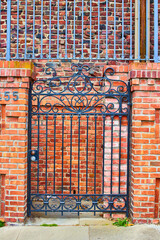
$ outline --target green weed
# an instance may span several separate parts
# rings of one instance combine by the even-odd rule
[[[43,224],[39,226],[50,227],[55,227],[59,225],[56,224]]]
[[[5,222],[4,222],[0,220],[0,227],[1,227],[5,226]]]
[[[127,227],[129,223],[128,219],[127,218],[123,219],[119,218],[118,220],[113,223],[113,225],[117,226],[118,227]]]

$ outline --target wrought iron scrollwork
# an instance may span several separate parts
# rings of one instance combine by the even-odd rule
[[[113,79],[114,69],[110,68],[106,69],[103,77],[95,77],[89,76],[88,72],[90,68],[87,65],[73,64],[71,69],[74,73],[70,76],[57,76],[56,70],[53,68],[47,68],[45,72],[47,76],[51,76],[49,78],[35,81],[32,85],[32,113],[35,114],[40,113],[45,114],[49,113],[56,114],[60,113],[77,114],[86,114],[90,113],[97,114],[103,114],[118,113],[125,114],[127,113],[128,91],[128,86],[125,81]]]

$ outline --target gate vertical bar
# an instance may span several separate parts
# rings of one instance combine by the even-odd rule
[[[6,56],[6,60],[9,61],[10,61],[10,56],[11,58],[10,53],[10,49],[11,35],[11,0],[7,0],[7,43]]]
[[[48,173],[47,169],[48,161],[48,115],[46,115],[46,162],[45,166],[46,170],[45,175],[45,187],[46,201],[47,199],[47,184],[48,186],[47,182],[48,176],[47,178]],[[47,213],[47,204],[45,207],[45,216]]]
[[[103,115],[103,159],[102,174],[102,194],[104,194],[104,171],[105,167],[104,169],[105,161],[105,121],[106,115]]]
[[[64,120],[65,116],[63,114],[62,117],[62,174],[61,178],[62,188],[61,192],[62,190],[62,197],[63,195],[63,169],[64,165],[63,167],[64,153]],[[63,204],[62,207],[62,211],[61,215],[63,216]]]
[[[56,161],[56,115],[54,115],[54,183],[53,181],[54,187],[54,194],[55,192],[55,173],[56,167],[55,169],[56,165],[55,167]]]
[[[118,191],[120,195],[121,187],[120,188],[121,181],[121,125],[122,121],[120,120],[122,120],[122,116],[119,116],[119,190]]]
[[[39,193],[39,144],[40,140],[39,142],[40,138],[40,135],[39,137],[40,133],[40,115],[38,114],[37,118],[38,116],[38,150],[37,148],[38,152],[37,167],[37,193]],[[38,99],[38,112],[40,108],[39,98]]]
[[[158,0],[154,0],[154,61],[157,62],[158,62]]]
[[[130,82],[128,82],[128,112],[127,116],[128,120],[127,118],[128,122],[128,130],[127,145],[127,202],[126,200],[127,205],[127,209],[126,214],[128,218],[129,214],[129,172],[130,160],[129,162],[130,156],[130,113],[131,99],[130,86]]]
[[[31,112],[32,106],[31,91],[32,91],[31,82],[30,82],[29,86],[28,103],[28,165],[27,163],[28,167],[28,169],[27,176],[28,174],[27,183],[28,184],[27,191],[27,215],[30,216],[31,214],[31,161],[30,157],[31,157],[30,153],[32,140],[31,139],[31,133],[32,129],[31,128],[32,126],[31,121],[32,117]]]
[[[63,165],[64,151],[64,120],[65,116],[63,114],[62,117],[62,181],[61,179],[62,183],[62,195],[63,193]]]
[[[71,186],[72,182],[72,123],[73,115],[71,115],[70,118],[70,192],[71,194],[71,190],[72,184]]]
[[[79,201],[79,193],[80,187],[79,184],[80,186],[80,181],[79,176],[80,178],[80,122],[81,116],[79,113],[78,118],[78,203]],[[78,217],[79,215],[79,204],[78,206]]]
[[[96,162],[97,148],[96,150],[97,142],[97,137],[96,139],[97,135],[97,115],[95,115],[95,142],[94,155],[95,153],[94,160],[94,195],[96,195],[96,169],[97,171],[96,166]],[[94,203],[94,216],[95,214],[96,206]],[[94,196],[94,200],[96,203],[96,196]]]
[[[97,134],[97,117],[95,114],[95,142],[94,155],[95,153],[94,160],[94,194],[96,194],[96,154],[97,150],[96,152],[97,148],[96,150],[97,140],[96,138]]]
[[[111,186],[110,192],[112,195],[112,186],[113,188],[112,183],[112,179],[113,175],[112,177],[113,173],[113,116],[111,116],[111,182],[110,186]]]
[[[87,120],[87,131],[86,146],[86,195],[88,192],[88,129],[89,119],[89,115],[86,116]]]

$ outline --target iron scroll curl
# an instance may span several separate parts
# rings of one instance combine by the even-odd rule
[[[90,70],[90,66],[78,64],[73,64],[71,67],[71,71],[74,73],[70,76],[57,76],[56,70],[53,68],[46,68],[45,72],[47,76],[52,76],[45,79],[39,79],[35,81],[32,85],[32,112],[45,114],[46,113],[54,113],[52,114],[61,113],[81,114],[94,113],[100,114],[115,113],[127,113],[127,102],[129,101],[128,88],[127,82],[120,80],[114,79],[115,72],[113,68],[107,68],[104,73],[104,77],[96,77],[90,76],[88,72]]]

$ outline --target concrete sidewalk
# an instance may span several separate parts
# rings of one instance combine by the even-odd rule
[[[6,227],[0,228],[0,240],[160,240],[160,230],[159,226],[151,225],[137,225],[130,227],[116,227],[112,225],[101,226],[97,226],[93,225],[88,226],[64,226],[50,227],[32,226]]]

